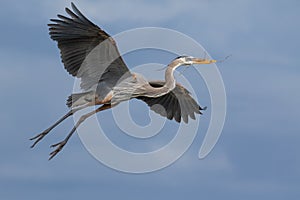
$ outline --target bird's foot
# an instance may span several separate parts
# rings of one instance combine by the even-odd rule
[[[48,155],[50,155],[49,160],[50,160],[60,152],[67,142],[67,140],[64,140],[56,144],[49,146],[52,148],[56,147],[57,148]]]
[[[29,139],[31,140],[35,140],[35,142],[29,147],[33,148],[37,143],[43,139],[43,137],[45,137],[50,131],[50,129],[46,129],[46,130],[39,134]]]

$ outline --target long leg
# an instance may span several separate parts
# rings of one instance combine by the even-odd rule
[[[29,139],[31,140],[35,140],[35,141],[31,147],[32,148],[41,140],[54,128],[67,118],[71,116],[76,112],[89,106],[87,105],[77,108],[71,110],[67,113],[61,118],[51,126],[47,129],[45,130],[41,133]]]
[[[98,112],[108,109],[109,109],[113,106],[110,104],[105,104],[95,110],[84,115],[82,115],[71,131],[64,140],[56,144],[50,146],[52,147],[56,147],[56,149],[50,153],[49,161],[50,160],[56,155],[56,154],[60,152],[65,145],[76,130],[82,122],[86,120],[89,117],[97,113]]]

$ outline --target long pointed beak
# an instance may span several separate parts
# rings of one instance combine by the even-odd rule
[[[193,58],[192,60],[193,64],[208,64],[215,63],[218,61],[216,60],[212,60],[197,58]]]

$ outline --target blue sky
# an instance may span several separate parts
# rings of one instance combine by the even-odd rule
[[[149,26],[170,28],[186,34],[202,44],[211,55],[217,59],[232,54],[233,56],[225,62],[218,65],[226,87],[228,106],[226,123],[221,137],[213,151],[203,160],[198,160],[197,156],[204,132],[199,133],[190,149],[173,165],[157,172],[138,175],[121,173],[106,167],[90,156],[81,143],[77,135],[73,137],[60,155],[50,162],[46,159],[50,151],[49,145],[60,141],[72,126],[72,120],[67,121],[59,127],[33,150],[29,149],[30,143],[27,139],[46,128],[66,111],[65,100],[72,90],[74,79],[65,72],[61,63],[56,45],[49,38],[46,24],[59,13],[64,13],[64,7],[69,6],[71,1],[5,0],[0,2],[1,47],[0,74],[1,110],[0,114],[1,128],[0,153],[0,197],[7,200],[24,199],[80,199],[84,198],[121,199],[201,199],[299,199],[300,195],[300,135],[299,112],[300,92],[299,46],[300,24],[299,1],[246,0],[242,1],[198,1],[194,0],[182,1],[74,1],[79,8],[92,20],[112,35],[128,29]],[[143,55],[157,55],[152,61],[150,56],[144,56],[147,62],[158,62],[167,64],[174,56],[145,51],[125,56],[127,64],[131,67],[143,63],[144,58],[136,58]],[[202,105],[209,105],[209,97],[207,93],[200,95],[200,88],[196,95]],[[97,115],[109,124],[110,112]],[[112,138],[118,143],[122,143],[115,133],[117,129],[111,128]],[[203,129],[207,128],[209,113],[203,119]],[[193,76],[193,69],[183,72],[186,77]],[[141,109],[147,110],[146,105],[140,104]],[[144,116],[141,111],[137,116]]]

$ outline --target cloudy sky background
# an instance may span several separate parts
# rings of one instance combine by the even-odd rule
[[[74,80],[63,69],[55,43],[49,39],[46,23],[58,13],[64,14],[64,7],[69,6],[71,1],[5,0],[0,3],[1,44],[0,49],[1,134],[0,147],[0,198],[9,200],[24,199],[80,199],[84,198],[123,199],[201,199],[299,199],[300,195],[300,139],[299,108],[300,96],[299,41],[300,29],[300,1],[256,1],[237,1],[233,0],[223,1],[113,1],[74,1],[84,14],[112,35],[129,29],[150,26],[169,28],[179,31],[191,37],[203,45],[213,58],[219,59],[231,54],[231,58],[218,66],[223,77],[227,94],[228,106],[226,123],[221,137],[211,154],[203,160],[198,160],[197,156],[205,131],[200,130],[193,144],[183,157],[169,167],[154,173],[135,175],[117,172],[101,164],[88,153],[81,143],[77,135],[73,137],[63,151],[51,162],[46,161],[50,145],[63,139],[73,124],[72,120],[66,121],[32,151],[28,139],[43,130],[67,111],[65,100],[72,90]],[[157,62],[166,64],[175,56],[166,53],[160,54],[154,51],[141,51],[124,56],[130,68],[149,62]],[[202,105],[209,105],[209,97],[204,85],[196,89],[198,99]],[[135,102],[142,112],[135,112],[139,124],[147,120],[141,116],[149,109],[144,104]],[[197,81],[192,68],[185,71],[184,75],[203,85],[202,80]],[[118,129],[114,127],[110,130],[114,141],[122,145],[123,136],[119,138],[115,134]],[[110,112],[98,114],[98,118],[110,125]],[[207,128],[209,120],[209,111],[202,119],[203,129]],[[124,146],[128,144],[135,145],[136,141],[129,141],[127,137]],[[164,142],[173,137],[169,135],[163,138]]]

